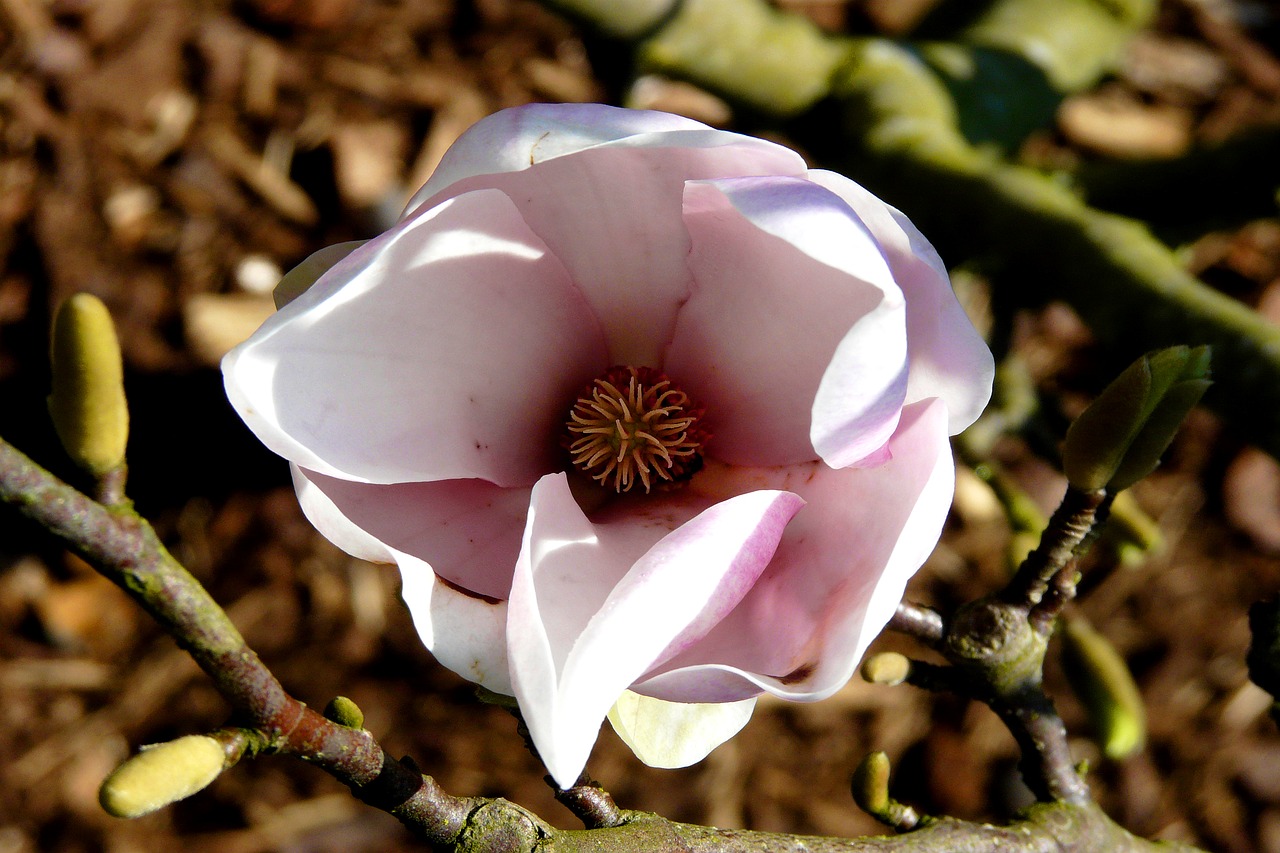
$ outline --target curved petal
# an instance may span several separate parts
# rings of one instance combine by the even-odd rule
[[[936,544],[951,501],[955,474],[946,431],[946,406],[939,400],[908,405],[889,447],[893,458],[880,467],[833,470],[817,462],[774,471],[730,471],[705,481],[726,489],[771,487],[792,490],[810,502],[789,524],[771,565],[740,605],[698,643],[663,665],[657,674],[631,687],[638,692],[671,701],[710,702],[741,700],[764,690],[791,700],[816,700],[831,695],[848,681],[867,647],[891,617],[907,582]]]
[[[808,177],[840,196],[857,212],[880,243],[907,301],[907,325],[910,354],[910,372],[907,385],[907,401],[914,402],[934,397],[944,398],[949,408],[949,433],[957,434],[975,420],[989,401],[995,369],[992,354],[965,314],[954,295],[945,267],[931,244],[899,210],[885,204],[862,187],[840,174],[812,169]]]
[[[507,641],[513,687],[534,742],[550,773],[563,788],[572,784],[584,765],[601,723],[624,689],[656,664],[696,642],[742,599],[768,562],[787,523],[803,502],[786,492],[763,491],[737,496],[716,504],[668,533],[666,525],[637,512],[611,524],[593,524],[574,501],[563,473],[544,477],[533,489],[528,520],[509,601]]]
[[[253,337],[227,355],[222,364],[228,396],[248,425],[270,449],[310,470],[345,479],[384,483],[480,477],[500,485],[529,485],[556,465],[556,439],[574,392],[608,365],[598,324],[559,263],[523,222],[514,205],[498,191],[488,190],[460,196],[357,248],[309,289],[270,318]]]
[[[435,175],[409,205],[409,210],[422,210],[465,191],[496,186],[513,200],[529,224],[565,266],[602,323],[612,364],[659,366],[663,348],[670,339],[677,309],[688,296],[690,277],[685,261],[690,242],[680,215],[684,183],[688,180],[770,174],[802,175],[806,167],[798,154],[775,144],[709,128],[674,116],[571,105],[556,110],[545,104],[528,116],[499,114],[476,125],[477,140],[460,139],[462,165],[442,163],[440,180]],[[482,144],[512,122],[521,130],[511,141],[492,140],[499,150],[484,157]],[[563,127],[556,118],[563,113],[572,119]],[[494,171],[469,173],[471,169],[489,167]]]
[[[685,220],[694,245],[689,261],[695,282],[691,296],[681,310],[664,369],[707,413],[707,425],[715,436],[709,450],[714,457],[738,465],[791,465],[820,456],[839,468],[872,456],[892,435],[905,394],[907,350],[903,299],[871,234],[839,197],[811,182],[790,178],[746,178],[688,183],[685,194]]]
[[[430,567],[447,582],[474,596],[505,600],[509,594],[513,569],[520,550],[529,504],[530,488],[504,488],[479,480],[452,480],[422,483],[367,484],[333,478],[294,466],[295,485],[307,517],[326,538],[352,555],[380,562],[392,561],[383,552],[407,553]]]
[[[707,126],[694,120],[662,112],[626,109],[598,104],[530,104],[500,111],[482,119],[465,131],[446,152],[432,175],[405,206],[405,216],[448,186],[471,177],[523,170],[534,164],[596,146],[639,135],[681,130],[707,130]]]
[[[750,719],[756,703],[755,698],[734,702],[711,704],[670,703],[625,690],[608,714],[608,719],[615,731],[641,761],[652,767],[667,768],[685,767],[700,761],[713,750],[739,732]]]
[[[402,578],[402,597],[409,608],[422,641],[441,664],[463,677],[498,693],[512,695],[505,645],[506,602],[470,593],[444,582],[423,559],[387,545],[345,515],[343,511],[315,481],[337,482],[293,466],[295,484],[303,511],[321,533],[336,545],[354,556],[373,561],[397,564]]]

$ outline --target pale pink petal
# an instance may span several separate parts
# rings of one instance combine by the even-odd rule
[[[308,469],[344,479],[381,483],[480,477],[503,486],[530,485],[557,464],[557,438],[575,391],[608,366],[599,326],[562,267],[524,223],[514,205],[498,191],[487,190],[458,197],[357,248],[304,293],[271,317],[256,334],[224,358],[223,369],[229,400],[268,448]]]
[[[840,197],[810,182],[788,177],[692,182],[686,186],[684,215],[692,241],[693,292],[681,310],[663,368],[707,413],[707,424],[715,437],[709,451],[715,458],[739,465],[782,465],[822,458],[840,468],[873,455],[893,433],[906,388],[905,309],[887,265],[867,230]]]
[[[750,719],[756,703],[754,698],[733,702],[709,704],[673,703],[625,691],[609,712],[608,718],[615,731],[641,761],[652,767],[669,768],[685,767],[701,761],[713,750],[739,732]]]
[[[315,482],[323,477],[291,463],[290,468],[296,493],[303,513],[315,528],[330,542],[350,555],[370,562],[385,563],[395,563],[390,548],[381,540],[350,520],[336,504]]]
[[[448,168],[439,182],[434,177],[409,206],[410,210],[426,208],[446,198],[481,187],[499,187],[516,203],[526,220],[563,263],[602,323],[612,363],[659,366],[663,347],[671,336],[677,309],[688,296],[690,279],[685,261],[691,244],[680,215],[685,180],[769,174],[802,175],[806,168],[797,154],[772,143],[702,127],[698,123],[654,113],[618,113],[610,108],[577,106],[564,109],[587,118],[560,128],[546,106],[514,145],[520,156],[507,151],[491,161],[480,157],[481,168],[492,165],[496,171],[457,178],[469,169]],[[602,126],[593,128],[589,120],[599,115]],[[523,115],[502,119],[521,123]]]
[[[706,489],[777,488],[795,492],[809,501],[790,523],[769,568],[738,607],[697,644],[660,667],[660,674],[632,686],[637,692],[673,701],[735,701],[765,690],[791,700],[824,699],[849,680],[866,648],[891,616],[908,581],[936,544],[953,494],[954,468],[947,439],[946,406],[936,399],[906,406],[899,428],[889,443],[893,458],[880,467],[833,470],[817,462],[779,470],[709,469]]]
[[[440,663],[465,678],[498,693],[510,695],[512,691],[506,654],[505,628],[507,619],[507,602],[474,594],[444,582],[423,559],[383,543],[352,521],[312,479],[332,485],[336,482],[293,466],[296,487],[302,507],[308,518],[326,538],[352,555],[377,562],[395,563],[400,570],[402,581],[401,595],[409,608],[422,641]],[[357,518],[366,507],[356,506]],[[397,488],[364,485],[363,488]]]
[[[907,399],[912,402],[939,396],[946,401],[949,412],[949,432],[955,435],[974,421],[989,401],[994,369],[992,354],[970,322],[955,297],[944,265],[931,244],[900,211],[888,206],[859,185],[837,173],[813,169],[808,177],[839,195],[860,215],[882,246],[893,272],[907,299],[907,324],[910,353],[910,371],[907,387]]]
[[[593,524],[575,502],[563,474],[545,476],[534,488],[524,540],[509,601],[508,648],[513,687],[536,747],[553,777],[564,787],[573,782],[585,763],[601,723],[624,689],[649,669],[701,637],[746,594],[768,562],[787,522],[802,503],[797,496],[773,490],[740,495],[712,506],[673,531],[642,513],[630,513],[613,523]]]
[[[331,541],[353,555],[386,562],[386,557],[369,556],[378,552],[371,542],[412,556],[433,568],[445,581],[479,597],[506,599],[510,590],[513,567],[519,555],[530,495],[529,487],[503,488],[481,480],[450,480],[420,483],[370,484],[337,479],[295,467],[295,482],[303,507],[312,523]],[[318,491],[324,495],[324,504],[341,513],[341,522],[334,524],[323,513],[324,505],[311,506],[311,496]],[[341,523],[354,524],[359,536],[343,528]]]
[[[478,176],[523,170],[534,164],[599,145],[635,136],[681,130],[708,130],[707,126],[691,119],[661,112],[624,109],[600,104],[529,104],[498,112],[483,118],[463,133],[448,150],[431,176],[406,205],[406,216],[428,199],[455,183]]]

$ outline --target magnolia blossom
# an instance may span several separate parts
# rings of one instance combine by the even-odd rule
[[[992,357],[961,311],[936,252],[904,216],[840,174],[809,169],[793,150],[670,115],[591,105],[537,105],[503,111],[478,123],[458,140],[392,229],[357,247],[335,247],[305,262],[282,287],[298,294],[223,362],[229,399],[260,440],[291,462],[302,507],[324,536],[355,556],[399,566],[404,596],[423,640],[445,666],[488,689],[515,697],[540,755],[560,786],[576,781],[606,716],[642,759],[663,767],[695,762],[742,727],[761,692],[802,701],[824,699],[845,684],[939,536],[954,488],[948,437],[972,422],[989,399]]]

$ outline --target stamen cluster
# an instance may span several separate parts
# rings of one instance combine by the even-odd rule
[[[569,412],[565,443],[573,465],[604,486],[622,494],[640,482],[647,494],[656,482],[674,483],[689,479],[701,466],[701,449],[710,436],[699,422],[705,411],[693,407],[687,395],[659,371],[646,367],[614,366],[586,387]]]

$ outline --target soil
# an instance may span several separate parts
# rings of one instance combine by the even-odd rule
[[[368,236],[386,226],[459,132],[490,111],[534,100],[618,102],[630,83],[616,51],[539,6],[522,0],[97,0],[0,0],[0,434],[61,475],[76,480],[44,417],[50,308],[79,289],[102,296],[120,325],[131,405],[130,494],[177,555],[207,585],[291,692],[317,708],[339,693],[355,700],[382,744],[413,759],[454,794],[504,796],[567,828],[577,821],[556,804],[506,712],[477,702],[469,685],[432,662],[398,599],[394,570],[353,560],[317,536],[299,513],[285,464],[258,446],[224,402],[216,358],[265,316],[278,275],[324,244]],[[11,512],[0,517],[0,851],[387,851],[420,849],[392,817],[363,806],[327,775],[292,759],[246,761],[191,799],[134,822],[107,817],[96,803],[102,777],[140,745],[219,727],[228,708],[187,657],[118,591]],[[1129,662],[1148,708],[1147,749],[1120,761],[1104,757],[1056,662],[1047,674],[1096,794],[1112,816],[1137,833],[1227,851],[1280,850],[1280,744],[1267,695],[1246,679],[1247,606],[1280,590],[1280,468],[1209,413],[1196,411],[1161,469],[1132,492],[1164,539],[1159,551],[1135,557],[1104,546],[1089,569],[1097,578],[1077,607]],[[806,706],[764,699],[748,728],[698,766],[673,772],[644,768],[605,726],[589,768],[622,805],[713,825],[843,835],[883,831],[849,800],[848,779],[863,754],[884,749],[895,763],[894,794],[924,812],[999,821],[1027,802],[1012,739],[989,710],[949,696],[854,682],[831,700]],[[1118,73],[1094,91],[1068,100],[1055,127],[1034,137],[1023,156],[1053,166],[1178,153],[1280,119],[1280,9],[1264,3],[1167,0],[1155,25],[1132,44]],[[989,492],[962,467],[957,507],[942,543],[912,586],[909,597],[947,609],[999,586],[1011,529]],[[1280,323],[1280,219],[1233,221],[1227,210],[1185,241],[1187,264],[1211,283]],[[1073,411],[1104,382],[1090,358],[1090,336],[1063,306],[1020,314],[1016,344],[1051,413]],[[794,0],[784,5],[839,31],[904,33],[931,4]],[[1032,441],[1006,437],[991,453],[1049,510],[1063,485]],[[635,98],[733,128],[734,111],[703,91],[651,80]],[[906,638],[884,636],[876,647],[921,654]]]

